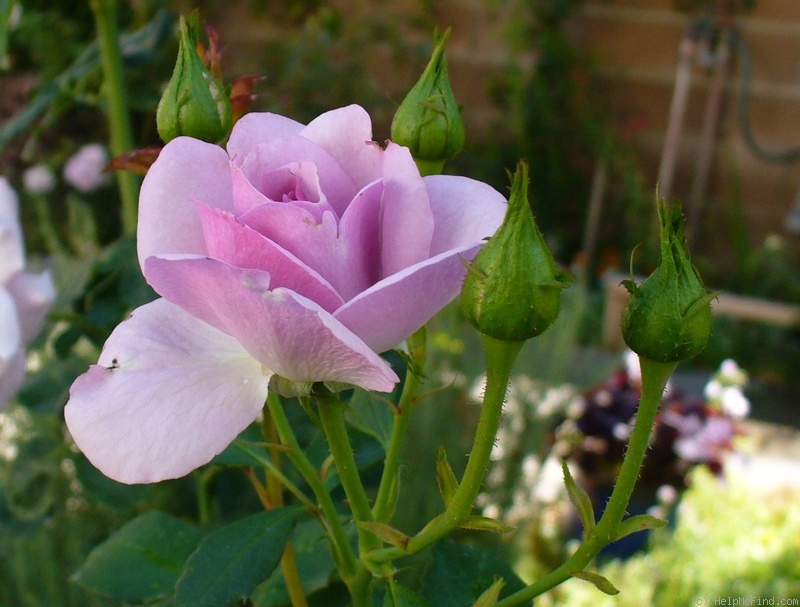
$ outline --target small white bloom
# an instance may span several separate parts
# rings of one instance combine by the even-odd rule
[[[630,437],[631,431],[631,427],[627,424],[620,422],[615,424],[613,428],[613,434],[616,439],[620,441],[626,441]]]
[[[722,395],[723,391],[723,387],[721,383],[715,379],[711,379],[706,385],[704,389],[704,396],[707,400],[712,401],[719,399]]]
[[[735,419],[742,419],[748,416],[750,411],[750,402],[747,398],[737,386],[731,386],[723,389],[721,397],[722,409],[726,414]]]
[[[610,406],[613,402],[613,396],[610,391],[604,389],[597,392],[595,396],[595,400],[597,404],[601,407],[606,407]]]
[[[108,153],[104,145],[96,143],[83,145],[74,155],[69,158],[64,167],[63,174],[65,180],[76,189],[84,193],[92,192],[108,182],[108,175],[102,172],[109,160]]]
[[[623,354],[623,361],[629,380],[632,384],[637,384],[641,383],[641,370],[639,358],[636,353],[629,349]]]
[[[33,195],[50,193],[56,185],[56,178],[54,173],[50,167],[44,164],[37,164],[27,169],[23,174],[22,178],[25,191]]]

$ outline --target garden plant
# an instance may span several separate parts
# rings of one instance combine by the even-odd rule
[[[580,544],[560,565],[531,583],[523,582],[495,552],[464,540],[461,530],[504,535],[511,527],[476,510],[500,426],[512,369],[524,344],[551,328],[571,279],[555,262],[528,204],[529,164],[521,159],[510,177],[510,196],[469,177],[441,173],[466,141],[461,112],[449,84],[445,48],[449,33],[437,33],[430,62],[393,117],[390,141],[375,142],[370,116],[355,100],[304,123],[276,113],[246,111],[256,79],[241,78],[228,86],[221,81],[219,41],[194,12],[179,21],[180,44],[172,77],[160,97],[155,118],[163,146],[135,150],[123,75],[124,54],[147,47],[159,30],[155,19],[146,35],[119,38],[113,0],[92,1],[99,42],[83,60],[101,65],[111,164],[120,202],[118,219],[123,235],[103,248],[87,266],[66,252],[60,227],[46,211],[39,215],[45,244],[64,261],[54,269],[84,278],[54,306],[44,359],[27,361],[33,376],[16,398],[29,412],[17,416],[18,431],[33,437],[5,459],[3,519],[29,523],[45,554],[65,550],[62,560],[75,563],[69,589],[48,585],[55,604],[67,604],[63,596],[85,591],[83,604],[144,604],[181,607],[310,605],[478,607],[525,605],[570,578],[578,578],[611,595],[620,591],[592,565],[605,547],[628,534],[666,524],[653,516],[625,514],[644,460],[666,383],[678,364],[703,350],[711,332],[711,299],[689,258],[679,205],[656,199],[660,244],[660,264],[644,282],[624,281],[631,297],[620,322],[627,345],[639,356],[642,392],[619,473],[600,517],[564,462],[563,483],[584,528]],[[421,407],[434,407],[440,388],[427,376],[427,323],[459,295],[464,318],[481,335],[487,375],[477,422],[466,461],[440,447],[435,473],[442,508],[416,529],[400,529],[396,523],[405,492],[418,481],[403,466],[402,453],[416,441],[409,424]],[[26,272],[17,196],[5,180],[0,185],[0,313],[4,317],[0,349],[0,395],[8,401],[23,382],[25,344],[34,338],[55,295],[49,273]],[[64,179],[85,197],[112,189],[108,177],[88,167],[108,161],[102,148],[82,149]],[[35,524],[44,514],[67,530],[70,524],[97,525],[81,542],[53,541]],[[42,168],[28,176],[27,197],[41,202],[53,188]],[[73,251],[87,244],[74,234]]]

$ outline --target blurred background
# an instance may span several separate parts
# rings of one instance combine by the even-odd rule
[[[604,573],[625,591],[608,605],[687,605],[694,595],[800,597],[800,481],[800,119],[800,17],[795,0],[362,0],[327,2],[313,0],[130,0],[117,3],[136,147],[158,146],[154,111],[175,62],[177,15],[197,8],[219,34],[224,81],[257,74],[250,110],[278,112],[306,122],[325,110],[358,102],[373,115],[375,141],[388,139],[390,118],[430,56],[434,28],[453,28],[447,51],[451,81],[467,125],[467,147],[445,170],[481,179],[506,192],[508,173],[522,156],[530,160],[533,211],[559,262],[577,276],[556,326],[525,348],[509,398],[508,417],[481,507],[489,515],[513,519],[519,533],[493,547],[513,555],[522,578],[537,575],[560,563],[576,531],[551,462],[567,457],[601,508],[635,409],[638,386],[619,334],[620,282],[630,271],[646,276],[658,260],[654,193],[683,202],[693,259],[710,289],[718,291],[714,332],[709,348],[674,378],[654,446],[655,462],[641,484],[641,512],[653,509],[671,521],[670,528],[605,556]],[[101,75],[90,3],[70,0],[0,0],[0,172],[17,189],[30,263],[54,272],[58,295],[46,327],[28,352],[28,380],[0,421],[0,605],[121,605],[68,580],[93,546],[134,515],[156,506],[187,518],[196,517],[194,495],[211,487],[222,520],[255,505],[234,497],[242,479],[194,477],[153,487],[123,487],[101,477],[71,446],[60,415],[71,381],[93,361],[109,332],[134,307],[154,297],[139,275],[132,238],[122,237],[119,199],[112,180],[98,171],[109,159]],[[431,324],[429,384],[446,387],[418,411],[407,467],[424,480],[407,491],[398,527],[413,529],[437,512],[435,461],[440,442],[453,454],[466,453],[476,418],[482,367],[479,340],[465,326],[457,305],[449,307]],[[597,591],[574,581],[543,600],[565,605],[601,604]],[[263,593],[250,601],[258,607],[283,604]]]

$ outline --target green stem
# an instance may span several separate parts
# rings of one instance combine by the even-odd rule
[[[284,505],[283,490],[280,480],[280,475],[274,474],[273,469],[280,470],[281,454],[279,447],[275,446],[279,438],[275,424],[269,410],[265,407],[262,418],[262,436],[269,445],[270,458],[275,465],[266,469],[267,490],[273,508],[278,508]],[[285,583],[292,607],[308,607],[307,601],[300,576],[292,542],[287,540],[280,563]]]
[[[665,385],[678,363],[660,363],[640,358],[642,374],[642,393],[634,426],[619,475],[602,517],[595,528],[585,539],[573,555],[559,567],[530,586],[507,597],[497,603],[495,607],[514,607],[527,602],[560,584],[585,568],[603,548],[615,540],[618,529],[626,511],[648,447],[650,437]]]
[[[349,439],[344,418],[344,405],[334,393],[317,391],[314,395],[319,404],[318,411],[320,421],[328,442],[339,477],[351,510],[357,522],[369,522],[373,521],[372,511],[360,477],[352,446]],[[380,546],[380,542],[373,534],[358,528],[359,544],[362,553]]]
[[[416,402],[416,398],[420,385],[420,379],[419,374],[424,367],[427,354],[426,330],[424,326],[409,338],[408,342],[412,363],[416,368],[409,366],[406,375],[405,384],[396,408],[396,413],[378,492],[372,511],[375,520],[385,522],[391,520],[395,508],[398,491],[398,482],[399,464],[410,416]]]
[[[277,432],[283,444],[289,447],[287,456],[298,471],[306,481],[316,497],[326,519],[333,551],[341,575],[346,584],[350,585],[360,566],[349,543],[345,530],[335,506],[326,488],[320,478],[317,470],[304,454],[296,438],[283,408],[280,398],[277,394],[270,392],[267,399],[267,405]]]
[[[487,375],[485,395],[472,449],[461,481],[445,512],[432,521],[419,533],[410,539],[405,549],[397,547],[383,549],[371,552],[368,559],[374,563],[383,563],[400,557],[414,554],[429,546],[461,526],[471,514],[474,502],[480,490],[490,459],[492,449],[500,423],[505,396],[513,365],[524,342],[504,342],[484,335],[484,341],[487,357]]]
[[[94,14],[101,56],[104,78],[104,89],[108,104],[107,116],[109,122],[111,154],[115,157],[135,149],[127,100],[127,96],[121,52],[119,46],[119,35],[117,21],[117,0],[89,0]],[[136,233],[139,177],[126,171],[116,171],[116,177],[122,203],[122,227],[124,235]]]

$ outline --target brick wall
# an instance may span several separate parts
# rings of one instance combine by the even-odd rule
[[[679,45],[693,17],[673,10],[673,0],[588,0],[574,26],[575,41],[597,57],[599,81],[612,99],[616,126],[622,133],[633,121],[641,127],[634,137],[649,188],[656,186],[675,81]],[[509,0],[436,0],[427,19],[413,23],[422,8],[418,1],[338,0],[334,3],[347,17],[345,26],[355,27],[368,13],[402,25],[410,38],[420,42],[428,39],[433,25],[454,28],[448,50],[451,76],[459,102],[463,103],[470,139],[491,139],[499,136],[496,126],[502,116],[488,95],[487,82],[512,59],[508,43],[508,25],[514,17]],[[710,251],[730,249],[731,230],[739,210],[752,243],[758,246],[769,233],[784,234],[794,244],[795,237],[783,225],[800,187],[800,163],[780,164],[760,160],[745,144],[736,115],[741,74],[739,63],[734,55],[723,97],[723,108],[713,148],[711,178],[703,204],[697,246]],[[796,0],[758,0],[756,8],[735,24],[752,53],[754,74],[750,106],[751,124],[757,140],[767,148],[800,147],[800,2]],[[224,10],[210,12],[212,20],[220,28],[235,70],[258,71],[259,47],[271,36],[296,35],[287,25],[247,12],[247,3],[229,3]],[[683,127],[677,150],[673,196],[687,201],[696,164],[711,76],[709,69],[695,63],[691,71],[691,83]],[[382,96],[398,103],[423,64],[423,57],[394,58],[387,45],[377,41],[374,47],[364,49],[368,69],[378,81]],[[392,104],[384,115],[378,115],[378,134],[384,134]],[[535,63],[535,57],[531,54],[514,57],[530,69]]]

